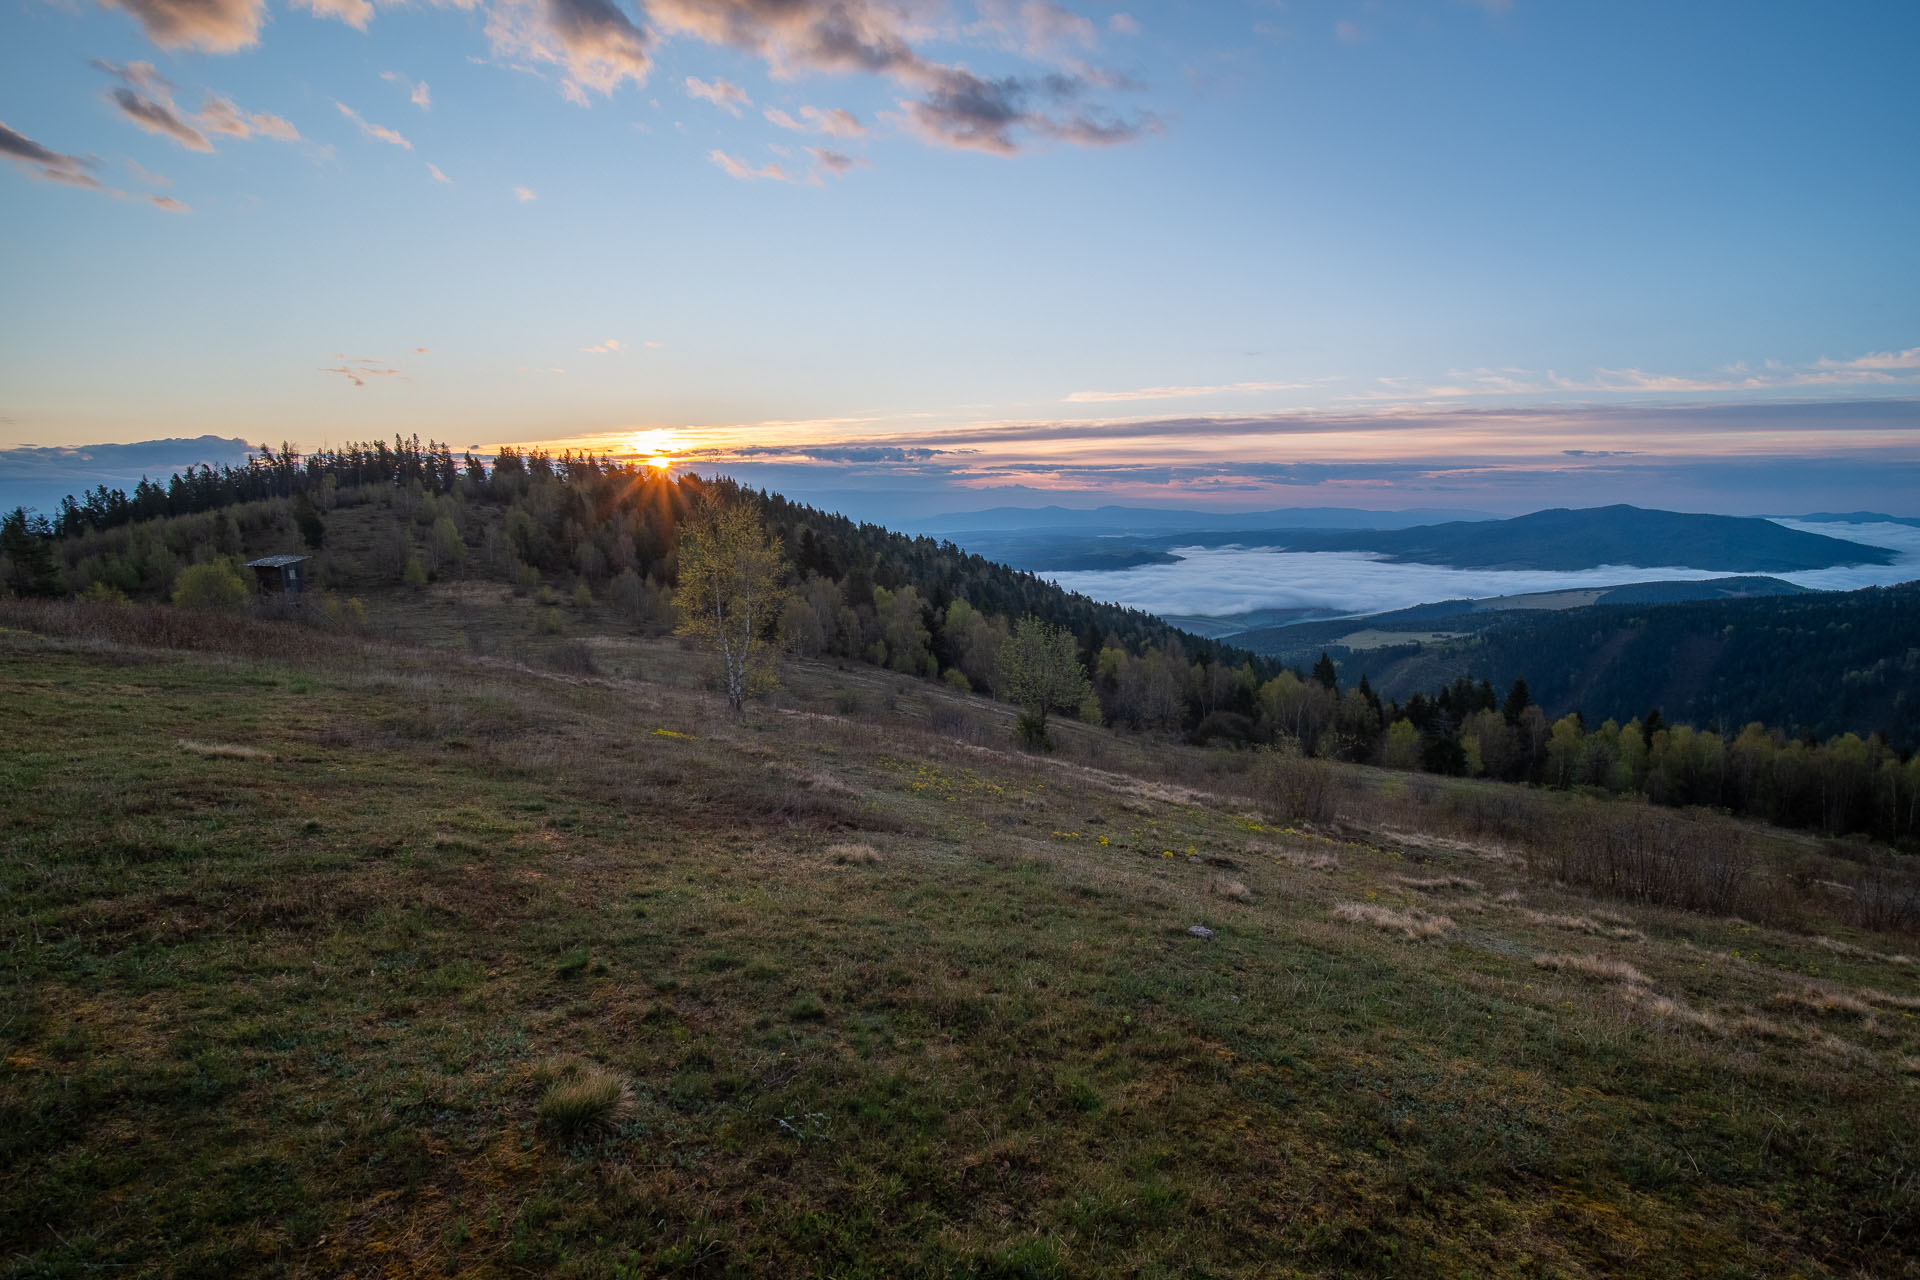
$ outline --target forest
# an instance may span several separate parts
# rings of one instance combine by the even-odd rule
[[[1270,749],[1395,769],[1642,796],[1662,805],[1711,807],[1832,834],[1865,833],[1911,848],[1920,836],[1920,759],[1889,746],[1864,700],[1829,718],[1824,736],[1765,720],[1763,696],[1728,697],[1706,729],[1664,717],[1658,706],[1591,725],[1580,707],[1550,718],[1531,678],[1564,700],[1563,659],[1534,674],[1497,661],[1426,692],[1384,699],[1365,676],[1345,689],[1339,664],[1326,655],[1306,671],[1186,633],[1144,612],[1101,604],[934,538],[911,537],[731,484],[578,454],[503,449],[491,464],[415,438],[310,453],[265,449],[244,467],[198,467],[126,493],[102,488],[66,499],[51,519],[16,511],[0,522],[0,578],[14,595],[68,595],[237,608],[252,594],[241,561],[273,552],[312,554],[318,599],[302,616],[313,625],[364,625],[363,594],[469,579],[498,582],[539,601],[556,628],[566,603],[603,605],[624,625],[654,635],[671,630],[680,528],[694,502],[707,492],[754,503],[789,555],[792,576],[777,630],[795,656],[864,662],[985,695],[1006,695],[999,651],[1024,617],[1070,630],[1093,687],[1080,716],[1127,732],[1176,736],[1223,749]],[[1891,633],[1849,626],[1838,650],[1849,665]],[[1644,643],[1658,647],[1663,633],[1649,627]]]
[[[1879,733],[1904,751],[1920,745],[1920,583],[1886,587],[1669,602],[1610,598],[1582,608],[1467,612],[1429,607],[1365,621],[1369,630],[1414,632],[1403,642],[1350,650],[1337,643],[1356,623],[1319,623],[1238,634],[1230,639],[1286,661],[1310,662],[1324,647],[1348,681],[1365,674],[1384,695],[1405,697],[1417,690],[1434,690],[1469,674],[1503,688],[1523,676],[1549,715],[1579,710],[1591,720],[1626,719],[1659,705],[1669,718],[1733,734],[1755,719],[1796,736]],[[1459,638],[1434,640],[1433,633],[1453,633]]]

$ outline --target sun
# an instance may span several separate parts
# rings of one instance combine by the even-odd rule
[[[631,453],[642,457],[646,465],[663,470],[674,466],[673,452],[681,446],[677,433],[668,429],[652,429],[637,433],[630,438],[628,446]]]

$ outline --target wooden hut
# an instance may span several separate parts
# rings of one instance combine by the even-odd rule
[[[303,592],[305,576],[303,565],[310,557],[302,555],[281,554],[263,557],[246,563],[255,573],[262,593],[295,595]]]

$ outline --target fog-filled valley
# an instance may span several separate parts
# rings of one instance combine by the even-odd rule
[[[1046,574],[1070,590],[1169,617],[1228,620],[1213,633],[1232,635],[1235,616],[1274,610],[1300,611],[1300,616],[1325,618],[1378,613],[1439,601],[1481,599],[1659,581],[1703,581],[1727,576],[1726,570],[1671,563],[1652,565],[1601,565],[1575,570],[1461,569],[1443,565],[1396,562],[1369,552],[1295,552],[1265,547],[1180,545],[1169,549],[1177,561],[1104,571],[1055,571]],[[1784,571],[1770,575],[1808,589],[1833,591],[1899,583],[1920,577],[1920,529],[1897,523],[1817,523],[1781,518],[1781,526],[1850,540],[1895,552],[1893,563]]]

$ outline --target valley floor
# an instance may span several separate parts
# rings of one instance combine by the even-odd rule
[[[1157,1276],[1920,1276],[1920,973],[1910,939],[1823,926],[1813,932],[1581,898],[1528,869],[1525,849],[1465,831],[1417,780],[1354,769],[1338,774],[1337,817],[1307,827],[1270,806],[1254,757],[1155,746],[1074,726],[1058,758],[1005,748],[1005,709],[865,668],[795,667],[781,702],[732,721],[669,642],[633,658],[652,679],[562,674],[507,661],[241,621],[132,634],[103,610],[14,607],[0,621],[1,756],[0,1275]],[[568,1129],[548,1091],[597,1071],[618,1076],[600,1124]]]

